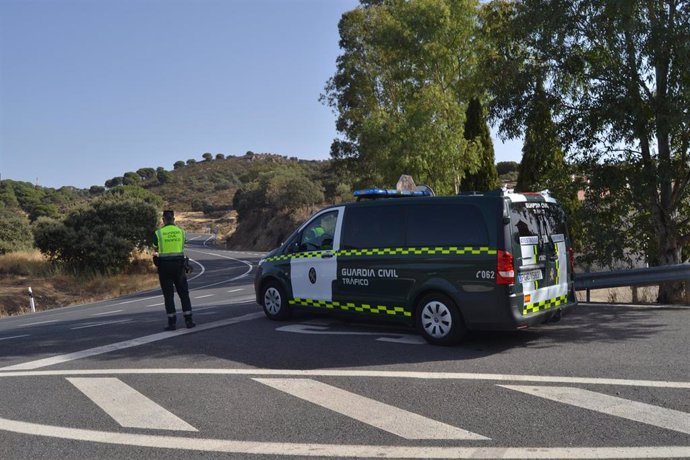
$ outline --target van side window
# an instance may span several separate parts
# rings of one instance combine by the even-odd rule
[[[438,205],[410,206],[407,210],[407,246],[414,247],[459,246],[489,246],[489,235],[484,217],[480,210],[475,206],[463,204],[454,204],[452,205]]]
[[[304,229],[301,234],[299,246],[299,251],[306,251],[329,250],[333,248],[333,241],[337,219],[337,211],[333,211],[322,214],[310,222]]]
[[[344,249],[359,249],[400,247],[405,246],[404,217],[402,208],[397,206],[368,206],[347,209],[343,229],[343,237],[342,244]]]

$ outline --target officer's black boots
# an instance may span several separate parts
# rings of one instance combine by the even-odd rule
[[[192,321],[192,316],[190,315],[186,316],[185,317],[186,328],[191,328],[195,327],[196,324]]]
[[[176,317],[168,317],[168,326],[164,329],[167,331],[171,331],[176,330]]]

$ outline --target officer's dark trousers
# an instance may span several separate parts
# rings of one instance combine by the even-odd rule
[[[191,304],[189,296],[189,289],[184,267],[184,259],[169,259],[161,258],[159,262],[158,271],[160,284],[164,298],[166,312],[169,318],[175,316],[174,291],[176,289],[181,301],[182,309],[185,316],[191,315]]]

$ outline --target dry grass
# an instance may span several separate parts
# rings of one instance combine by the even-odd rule
[[[102,300],[157,287],[158,279],[149,254],[143,253],[137,255],[127,273],[109,276],[78,276],[62,273],[54,267],[37,251],[29,251],[6,254],[0,257],[0,317],[30,312],[29,304],[28,287],[32,288],[36,309],[40,311],[70,305]]]

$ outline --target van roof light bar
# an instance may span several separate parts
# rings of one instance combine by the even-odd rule
[[[365,199],[391,198],[402,197],[412,197],[433,196],[433,192],[430,190],[401,191],[391,189],[369,188],[371,189],[355,190],[353,194],[358,200]]]

